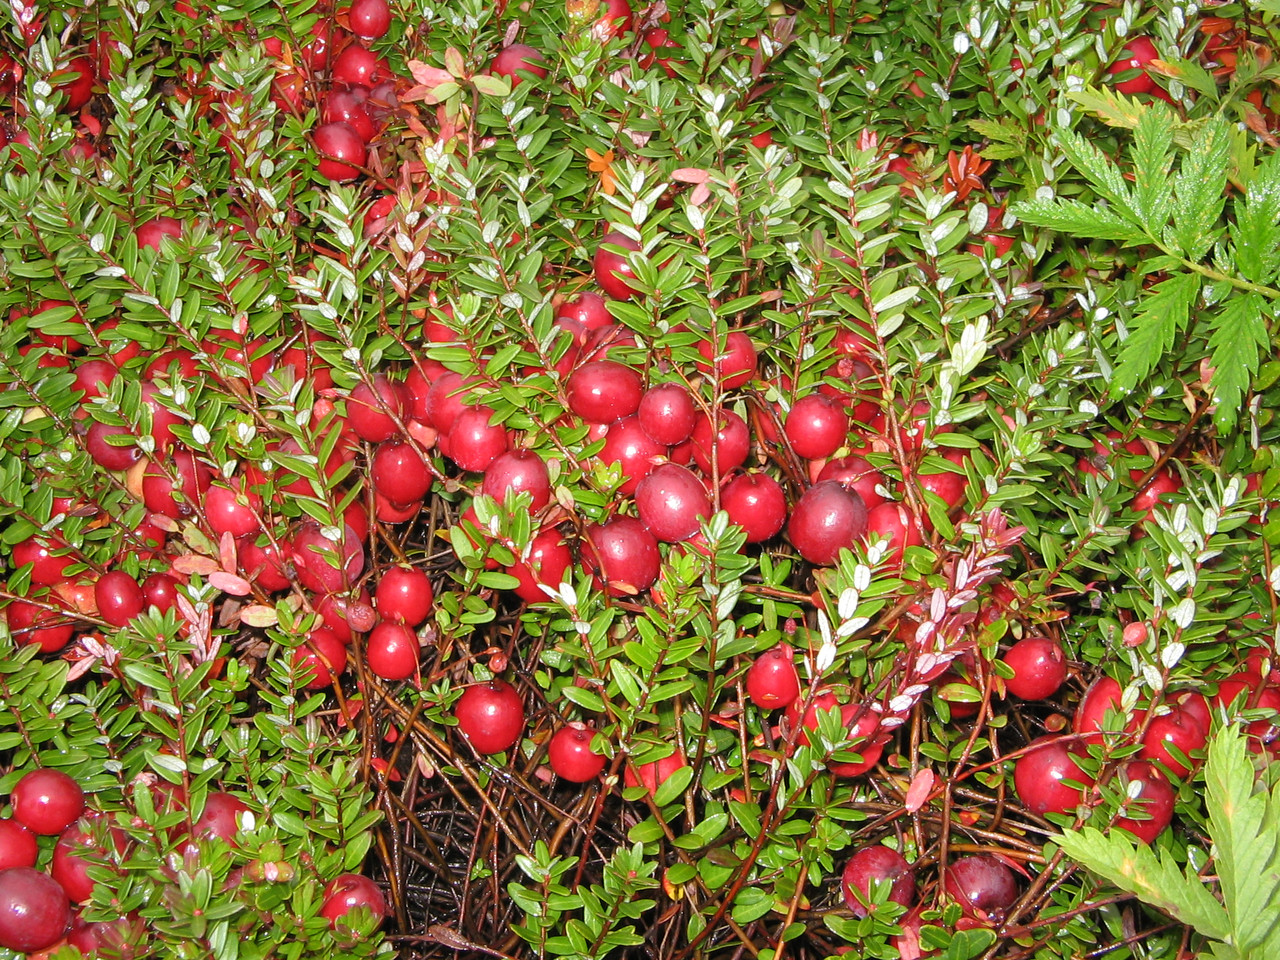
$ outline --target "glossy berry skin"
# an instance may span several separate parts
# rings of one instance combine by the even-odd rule
[[[63,938],[71,923],[70,904],[67,895],[56,881],[46,873],[27,867],[14,867],[0,872],[0,947],[25,953],[32,953],[51,947]]]
[[[368,95],[364,88],[354,87],[349,89],[335,89],[329,92],[323,103],[322,118],[324,123],[333,123],[344,122],[350,125],[366,145],[376,137],[378,129],[370,115],[366,106]],[[394,195],[391,199],[394,205]]]
[[[848,749],[860,755],[861,761],[827,761],[828,769],[837,776],[848,777],[860,776],[870,770],[879,760],[883,750],[883,743],[869,739],[879,730],[879,716],[873,711],[864,709],[857,703],[839,704],[833,692],[825,691],[813,698],[801,720],[800,713],[801,703],[798,699],[789,706],[785,715],[791,729],[800,728],[796,741],[802,745],[810,744],[809,732],[817,730],[819,724],[818,711],[828,712],[834,708],[838,708],[851,745]]]
[[[371,383],[361,382],[353,388],[346,404],[347,422],[351,429],[361,439],[374,444],[398,438],[400,433],[396,418],[404,419],[405,411],[401,385],[382,375],[377,375]]]
[[[408,505],[422,501],[432,485],[432,476],[424,459],[411,444],[398,441],[388,441],[378,445],[373,455],[370,471],[371,480],[376,491],[395,504]]]
[[[145,600],[141,586],[133,578],[123,571],[112,571],[101,576],[95,584],[94,593],[99,614],[110,626],[123,627],[143,611]]]
[[[481,492],[496,499],[500,504],[504,501],[508,491],[530,493],[532,500],[529,510],[537,512],[547,505],[551,498],[551,485],[549,472],[546,464],[536,452],[528,450],[509,450],[496,457],[486,470],[481,486]]]
[[[307,589],[317,593],[335,593],[354,582],[364,566],[364,549],[350,525],[345,525],[339,541],[328,540],[318,522],[307,520],[293,537],[291,555],[298,581]]]
[[[708,375],[714,374],[724,389],[731,390],[749,383],[755,376],[758,365],[758,356],[754,345],[747,334],[741,331],[731,331],[722,340],[718,339],[714,342],[710,339],[699,341],[695,347],[705,360],[697,363],[698,369]]]
[[[750,434],[745,421],[735,412],[726,408],[720,411],[714,436],[711,419],[707,415],[698,413],[691,439],[693,460],[707,477],[713,476],[713,458],[715,469],[714,474],[722,478],[726,477],[745,463],[750,449]]]
[[[1013,871],[998,859],[988,855],[976,855],[957,859],[948,866],[945,877],[945,889],[950,896],[957,901],[965,915],[985,923],[997,924],[1003,921],[1008,909],[1018,898],[1018,885]]]
[[[834,481],[823,481],[807,489],[793,509],[788,527],[788,534],[792,542],[805,560],[817,566],[829,566],[836,563],[841,549],[851,549],[867,528],[867,510],[857,495]]]
[[[496,56],[491,66],[492,73],[509,79],[513,89],[525,80],[520,73],[525,71],[540,80],[547,76],[546,60],[540,51],[526,44],[514,43],[503,48]]]
[[[510,447],[505,426],[489,422],[495,412],[486,405],[475,405],[464,409],[441,439],[448,444],[446,448],[442,442],[446,453],[461,469],[471,472],[485,472],[497,458]]]
[[[383,621],[377,624],[370,633],[365,644],[365,655],[367,666],[378,677],[388,680],[402,680],[414,675],[419,663],[420,647],[416,633],[404,623]]]
[[[1122,690],[1117,680],[1105,675],[1093,683],[1087,691],[1077,707],[1073,722],[1073,732],[1092,735],[1086,738],[1084,742],[1101,742],[1105,716],[1110,711],[1120,711],[1122,699]]]
[[[869,510],[886,501],[880,490],[885,487],[885,478],[875,467],[862,457],[856,456],[849,456],[827,462],[817,476],[815,482],[834,480],[851,490],[857,493]]]
[[[24,775],[13,789],[10,800],[13,810],[13,818],[37,835],[59,835],[83,814],[85,807],[83,791],[73,778],[59,770],[45,768],[31,771]]]
[[[337,632],[324,626],[312,631],[304,643],[294,650],[293,662],[305,681],[306,688],[310,690],[325,689],[331,687],[336,677],[340,676],[345,670],[347,655],[346,645]]]
[[[1120,779],[1127,787],[1126,799],[1121,808],[1121,814],[1114,822],[1114,826],[1127,831],[1140,841],[1147,844],[1153,843],[1158,836],[1171,822],[1176,801],[1176,792],[1156,765],[1146,760],[1133,760],[1122,765],[1119,772]],[[1135,783],[1139,784],[1136,797],[1132,796]]]
[[[625,254],[615,252],[607,247],[617,247],[627,251],[638,251],[640,247],[639,243],[618,232],[609,232],[602,238],[593,258],[593,269],[596,283],[608,296],[618,300],[630,300],[636,295],[636,289],[633,284],[635,273]]]
[[[341,51],[333,61],[331,75],[335,84],[349,86],[361,86],[371,90],[381,82],[392,77],[392,72],[386,60],[378,56],[371,51],[357,44],[350,44]]]
[[[815,393],[801,398],[794,403],[786,418],[784,430],[794,452],[804,459],[822,459],[830,456],[846,442],[849,428],[849,420],[840,401],[820,393]]]
[[[460,730],[477,752],[483,755],[490,755],[506,751],[517,743],[525,727],[524,709],[518,692],[506,681],[496,679],[467,687],[455,706],[454,712]]]
[[[672,463],[657,465],[638,485],[635,492],[635,501],[641,519],[659,541],[674,543],[687,539],[697,533],[701,524],[711,513],[711,501],[701,480],[685,467]]]
[[[653,442],[643,430],[637,417],[633,415],[608,425],[604,443],[597,456],[600,462],[617,466],[622,481],[617,491],[624,495],[637,493],[640,484],[654,471],[659,461],[667,453],[666,448]]]
[[[38,857],[38,847],[35,834],[16,820],[9,818],[0,818],[0,870],[16,867],[34,867]]]
[[[609,360],[594,360],[580,365],[570,374],[565,388],[569,409],[584,421],[591,423],[608,424],[635,413],[640,405],[644,391],[641,373],[623,364]]]
[[[1158,57],[1158,53],[1151,39],[1145,36],[1140,36],[1132,39],[1123,47],[1119,59],[1106,70],[1108,74],[1115,75],[1132,70],[1140,71],[1137,75],[1129,79],[1115,84],[1114,88],[1117,92],[1128,94],[1151,93],[1156,87],[1155,79],[1146,71],[1147,64]]]
[[[516,577],[519,583],[513,590],[520,598],[529,603],[547,602],[548,597],[539,586],[539,583],[555,589],[566,580],[569,569],[573,562],[573,556],[562,535],[555,527],[548,527],[539,531],[530,542],[528,556],[507,569],[507,573]]]
[[[678,383],[664,383],[649,388],[642,396],[637,412],[642,428],[649,437],[657,443],[669,446],[684,442],[691,436],[696,421],[696,409],[688,389]]]
[[[203,513],[210,529],[219,537],[226,531],[234,537],[255,535],[262,529],[258,517],[262,509],[261,498],[254,494],[247,496],[224,482],[215,482],[205,491]]]
[[[341,121],[322,124],[314,133],[315,148],[319,156],[317,168],[321,176],[333,181],[344,182],[354,180],[360,176],[362,167],[367,163],[367,149],[364,140],[357,129],[349,123]]]
[[[85,435],[85,449],[96,464],[108,470],[126,470],[141,458],[141,449],[134,443],[118,445],[109,442],[108,437],[132,437],[129,428],[123,425],[115,426],[94,421],[89,426]]]
[[[1043,637],[1026,637],[1013,645],[1002,658],[1014,671],[1014,676],[1005,680],[1006,687],[1011,694],[1025,700],[1042,700],[1053,696],[1065,681],[1067,674],[1067,665],[1065,655],[1060,644],[1051,639]]]
[[[33,565],[30,577],[31,583],[45,586],[51,586],[66,578],[66,569],[76,562],[75,558],[60,552],[59,547],[42,538],[33,536],[13,546],[11,560],[12,568],[17,568],[29,563]]]
[[[386,568],[374,592],[374,602],[378,613],[383,619],[396,621],[415,627],[421,625],[430,613],[434,597],[431,583],[425,571],[415,567],[399,565]]]
[[[746,530],[748,542],[755,543],[770,539],[779,533],[785,524],[788,512],[785,493],[776,479],[764,473],[748,473],[735,476],[721,489],[721,506],[728,514],[730,521]]]
[[[657,580],[661,561],[656,540],[640,520],[628,517],[618,517],[604,524],[592,526],[588,532],[588,544],[584,544],[583,555],[590,568],[597,569],[611,597],[632,596],[646,591]]]
[[[343,874],[331,882],[325,889],[320,915],[329,920],[331,925],[336,927],[337,921],[359,907],[366,907],[381,922],[390,914],[385,898],[377,884],[367,877],[357,874]]]
[[[379,39],[387,33],[391,24],[391,11],[387,0],[352,0],[348,15],[348,23],[353,34],[362,39],[368,41]]]
[[[149,248],[157,251],[161,249],[162,239],[167,236],[180,241],[182,234],[182,223],[175,218],[167,216],[161,216],[139,224],[135,229],[135,235],[139,248]]]
[[[1061,781],[1068,780],[1087,785],[1093,782],[1076,764],[1075,759],[1080,748],[1062,737],[1046,736],[1033,742],[1030,749],[1016,761],[1014,772],[1014,787],[1022,803],[1032,812],[1043,817],[1046,813],[1067,814],[1075,810],[1083,800],[1082,790],[1069,786]]]
[[[1142,739],[1142,748],[1138,755],[1142,760],[1159,761],[1176,777],[1185,778],[1191,771],[1191,764],[1196,764],[1196,756],[1207,746],[1208,728],[1188,710],[1176,707],[1169,712],[1152,718]],[[1174,750],[1188,759],[1184,762],[1175,755]]]
[[[867,903],[871,901],[871,889],[873,881],[883,881],[891,884],[887,900],[910,909],[916,898],[915,871],[899,853],[883,845],[872,845],[857,850],[847,863],[842,874],[842,890],[845,903],[854,916],[861,918],[868,915]]]
[[[883,541],[888,545],[884,561],[891,566],[901,564],[906,546],[921,546],[922,539],[919,531],[908,510],[901,503],[886,501],[868,510],[866,517],[866,539],[869,544]]]
[[[2,609],[11,634],[17,643],[38,645],[44,653],[51,653],[61,650],[71,641],[74,631],[71,623],[63,621],[60,615],[34,603],[14,599]]]
[[[590,750],[595,730],[580,723],[573,723],[558,729],[548,742],[547,749],[548,762],[557,776],[572,782],[581,783],[595,779],[604,768],[607,758]]]
[[[688,765],[686,757],[677,748],[673,753],[658,760],[636,765],[629,762],[625,767],[623,783],[626,788],[643,786],[651,796],[679,769]]]
[[[790,645],[780,644],[756,656],[746,675],[745,684],[749,699],[762,710],[784,709],[791,706],[801,695],[800,679],[794,660],[794,654]]]

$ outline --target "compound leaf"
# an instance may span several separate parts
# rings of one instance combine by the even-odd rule
[[[1185,330],[1191,309],[1200,291],[1199,275],[1192,273],[1181,273],[1172,276],[1153,287],[1144,300],[1131,322],[1132,330],[1123,344],[1111,388],[1113,396],[1120,396],[1131,390],[1149,374],[1158,362],[1173,346],[1175,335]]]

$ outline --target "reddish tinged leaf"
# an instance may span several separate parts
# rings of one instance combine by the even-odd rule
[[[246,596],[252,592],[252,586],[248,581],[236,575],[219,570],[209,576],[209,583],[223,592],[236,596]]]
[[[220,561],[224,571],[235,571],[238,566],[235,540],[230,531],[224,531],[221,536],[219,544]]]
[[[218,562],[211,558],[195,554],[186,554],[175,558],[171,566],[172,571],[185,575],[196,575],[207,577],[220,570]]]
[[[275,626],[278,622],[275,608],[260,604],[255,604],[245,607],[240,613],[240,621],[250,627],[263,628]]]
[[[410,60],[408,65],[411,75],[422,86],[430,88],[455,79],[447,70],[430,66],[420,60]]]
[[[697,184],[701,184],[707,182],[710,177],[709,172],[703,169],[697,168],[679,168],[671,174],[672,179],[682,183]]]
[[[919,771],[913,779],[905,798],[905,808],[908,813],[914,813],[922,808],[933,788],[936,779],[933,770],[927,768]]]

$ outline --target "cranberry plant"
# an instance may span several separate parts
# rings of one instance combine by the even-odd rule
[[[0,948],[58,956],[757,957],[1173,957],[1248,945],[1219,921],[1237,916],[1250,843],[1211,803],[1225,789],[1251,811],[1276,740],[1274,441],[1275,117],[1269,97],[1275,26],[1267,8],[1044,0],[828,4],[572,1],[562,4],[278,1],[249,4],[15,5],[0,72],[4,101],[0,361],[0,644]]]

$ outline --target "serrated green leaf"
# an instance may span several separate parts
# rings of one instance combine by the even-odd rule
[[[1275,868],[1280,827],[1276,820],[1280,799],[1280,794],[1269,803],[1267,793],[1256,791],[1255,772],[1243,739],[1234,727],[1223,727],[1211,743],[1205,770],[1205,779],[1210,832],[1217,850],[1215,861],[1224,902],[1231,919],[1233,934],[1230,941],[1245,955],[1266,940],[1280,918],[1277,902],[1280,884]]]
[[[1058,135],[1059,144],[1070,162],[1088,178],[1097,191],[1109,201],[1119,214],[1132,221],[1139,222],[1133,207],[1128,188],[1119,169],[1104,152],[1074,131],[1060,131]]]
[[[1213,122],[1206,124],[1196,132],[1191,147],[1183,157],[1180,168],[1174,179],[1173,235],[1183,255],[1198,262],[1208,252],[1220,233],[1218,225],[1224,205],[1231,140],[1223,120],[1218,118]]]
[[[1073,199],[1058,199],[1054,200],[1035,200],[1014,204],[1013,213],[1021,221],[1071,235],[1133,243],[1144,241],[1148,238],[1139,227],[1105,208],[1092,206]]]
[[[1224,907],[1216,900],[1194,872],[1185,876],[1169,854],[1159,856],[1147,846],[1136,841],[1127,832],[1118,830],[1106,836],[1093,827],[1080,831],[1068,830],[1057,841],[1068,855],[1114,885],[1192,926],[1203,935],[1220,940],[1226,939],[1230,932],[1228,915]]]
[[[1212,318],[1213,329],[1209,341],[1214,369],[1211,382],[1216,402],[1215,420],[1220,430],[1229,431],[1236,423],[1245,393],[1249,388],[1252,378],[1258,371],[1262,352],[1269,343],[1268,323],[1264,314],[1265,302],[1259,294],[1248,293],[1230,299]]]
[[[982,118],[969,120],[968,127],[987,139],[1020,147],[1025,145],[1027,138],[1026,129],[1010,120],[1002,120]],[[988,157],[990,148],[985,146],[982,152],[984,157]]]
[[[1159,235],[1168,219],[1173,199],[1171,194],[1169,177],[1172,161],[1172,113],[1163,105],[1154,105],[1143,113],[1135,130],[1132,153],[1135,179],[1133,198],[1136,211],[1151,233]]]
[[[1143,105],[1135,98],[1126,97],[1108,88],[1085,87],[1081,90],[1068,92],[1067,97],[1109,126],[1127,129],[1135,129],[1139,122],[1144,111]]]
[[[1280,153],[1271,153],[1255,170],[1248,186],[1244,200],[1236,205],[1234,222],[1229,226],[1233,243],[1236,268],[1245,279],[1257,283],[1270,283],[1280,268]]]
[[[1186,328],[1191,308],[1197,298],[1200,288],[1199,276],[1193,272],[1174,275],[1158,284],[1148,293],[1131,322],[1132,330],[1123,344],[1111,387],[1112,394],[1117,397],[1131,390],[1147,377],[1160,359],[1172,347],[1175,336]]]

